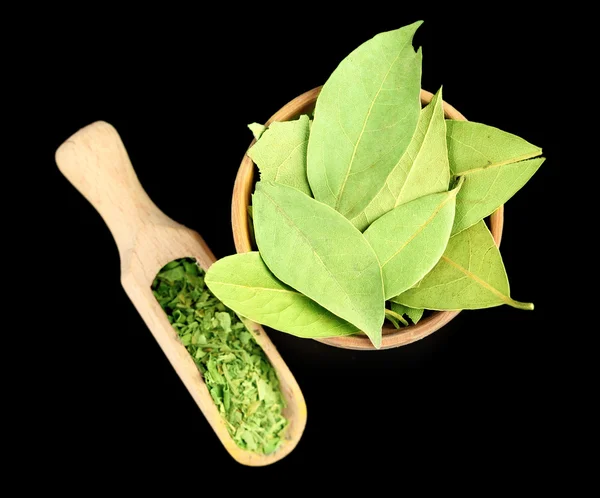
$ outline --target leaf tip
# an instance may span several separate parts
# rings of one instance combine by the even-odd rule
[[[258,141],[266,129],[266,126],[256,122],[252,123],[247,125],[247,126],[253,134],[254,138]]]
[[[371,342],[375,348],[375,349],[379,349],[381,348],[382,338],[382,329],[378,328],[376,332],[367,334]]]
[[[442,90],[443,88],[441,85],[440,87],[436,93],[432,96],[431,100],[427,105],[427,107],[432,106],[430,107],[434,109],[434,112],[440,113],[443,116],[444,111],[443,108]]]
[[[462,187],[465,181],[465,176],[459,176],[458,179],[458,181],[455,186],[452,190],[452,193],[453,191],[455,196],[456,196]]]
[[[402,27],[396,30],[395,32],[402,36],[408,33],[412,42],[415,34],[419,27],[423,24],[424,20],[419,20],[407,25]],[[421,47],[418,48],[417,54],[421,52]]]

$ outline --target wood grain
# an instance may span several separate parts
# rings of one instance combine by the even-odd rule
[[[255,166],[250,157],[245,155],[239,167],[234,186],[232,198],[232,229],[237,253],[248,252],[255,249],[251,240],[249,228],[248,208],[255,181]],[[438,330],[458,315],[459,311],[447,311],[443,312],[435,312],[415,325],[398,329],[386,324],[382,329],[382,350],[406,345],[423,338]],[[313,110],[321,87],[317,87],[297,97],[284,106],[269,119],[268,124],[274,121],[285,121]],[[353,336],[348,336],[314,340],[340,348],[359,350],[376,350],[366,335],[360,334]],[[504,207],[500,206],[489,218],[490,229],[497,245],[500,245],[504,222]],[[443,106],[446,119],[467,120],[462,114],[448,103],[444,102]],[[425,90],[421,90],[421,101],[424,106],[432,100],[433,94]],[[255,143],[253,139],[249,147]]]
[[[126,292],[175,370],[226,449],[236,461],[248,466],[263,466],[279,460],[291,452],[298,442],[305,427],[307,414],[304,398],[295,379],[261,326],[245,320],[245,323],[276,369],[287,404],[284,414],[290,422],[285,434],[283,443],[277,451],[267,456],[246,451],[237,446],[228,433],[225,423],[211,397],[200,372],[151,291],[151,285],[156,275],[163,266],[172,260],[184,257],[194,257],[206,271],[216,259],[199,234],[174,221],[161,212],[144,191],[138,180],[125,148],[116,130],[108,123],[96,122],[80,130],[63,143],[56,153],[56,162],[61,172],[93,205],[108,225],[118,247],[121,264],[121,282]]]

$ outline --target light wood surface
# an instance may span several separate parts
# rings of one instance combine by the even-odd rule
[[[232,200],[232,228],[236,250],[240,253],[256,250],[251,240],[249,228],[248,207],[255,182],[255,165],[249,156],[245,155],[239,167],[234,186]],[[416,341],[425,337],[438,330],[458,315],[459,311],[447,311],[445,312],[435,312],[415,325],[398,329],[386,324],[381,331],[383,335],[381,349],[386,349],[402,346]],[[274,121],[286,121],[300,114],[311,112],[314,108],[321,87],[317,87],[297,97],[284,106],[269,119],[268,124]],[[363,334],[352,336],[336,337],[324,339],[315,339],[323,343],[342,348],[358,350],[375,350],[367,336]],[[500,245],[504,221],[504,209],[503,205],[490,216],[490,228],[496,244]],[[462,114],[445,101],[443,105],[446,118],[457,120],[467,120]],[[421,89],[421,101],[424,106],[431,101],[433,94]],[[255,139],[249,145],[255,144]]]
[[[56,162],[61,172],[87,199],[98,211],[108,226],[117,244],[121,262],[121,282],[126,292],[172,365],[224,446],[235,460],[245,465],[262,466],[279,460],[291,452],[300,439],[306,423],[306,404],[297,382],[260,325],[244,321],[276,369],[287,404],[284,414],[290,422],[281,447],[275,452],[266,456],[242,450],[232,440],[196,365],[181,342],[151,290],[151,285],[158,271],[170,261],[184,257],[194,257],[203,269],[207,270],[216,259],[199,234],[174,221],[161,212],[144,191],[136,176],[125,148],[116,130],[108,123],[96,122],[78,131],[60,146],[56,153]],[[203,442],[196,441],[200,449]],[[119,342],[115,336],[115,346]],[[120,324],[114,323],[117,330]]]

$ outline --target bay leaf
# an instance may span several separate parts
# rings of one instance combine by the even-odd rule
[[[415,131],[420,113],[421,50],[415,52],[411,41],[421,21],[399,29],[379,34],[356,49],[340,63],[325,84],[317,100],[308,148],[307,163],[309,184],[316,199],[334,208],[350,219],[359,214],[383,186],[389,174],[407,148]]]
[[[257,184],[253,199],[256,241],[264,262],[278,279],[307,296],[328,310],[364,331],[376,347],[380,347],[385,305],[380,267],[377,257],[363,235],[340,213],[293,188],[272,182],[261,181]]]
[[[417,324],[423,316],[424,309],[420,308],[413,308],[391,301],[391,310],[403,316],[407,316],[411,320],[413,324]]]
[[[384,297],[388,299],[398,295],[411,287],[424,277],[438,262],[448,243],[454,219],[456,194],[460,189],[460,185],[451,191],[424,196],[401,205],[379,218],[364,232],[364,236],[375,252],[381,266],[384,285]]]
[[[358,333],[358,329],[330,312],[299,292],[282,283],[270,272],[257,252],[249,252],[223,258],[214,263],[206,274],[205,281],[212,293],[225,305],[240,315],[253,321],[296,336],[306,338],[321,338],[350,335]]]
[[[359,215],[352,219],[353,224],[361,231],[365,230],[370,224],[381,216],[399,205],[428,194],[447,191],[449,186],[450,178],[450,172],[446,139],[446,125],[444,116],[442,94],[441,88],[429,104],[421,110],[417,128],[408,147],[400,159],[389,173],[385,182],[374,197]]]
[[[302,115],[297,120],[282,122],[273,122],[260,136],[259,140],[249,149],[248,154],[257,166],[260,172],[261,180],[272,181],[293,187],[310,196],[312,195],[308,182],[306,170],[306,160],[307,148],[310,130],[310,121],[307,115]]]
[[[545,160],[541,155],[542,149],[516,136],[487,125],[473,122],[447,120],[448,149],[451,174],[465,177],[465,183],[457,197],[455,223],[453,234],[458,233],[488,216],[513,196],[533,175]]]
[[[480,309],[506,304],[523,310],[533,310],[533,304],[515,301],[510,296],[508,279],[500,253],[484,221],[480,221],[450,238],[448,245],[438,264],[415,286],[392,300],[409,307],[442,310]]]

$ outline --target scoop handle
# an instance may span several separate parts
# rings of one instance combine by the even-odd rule
[[[110,230],[121,253],[133,244],[137,231],[148,223],[178,225],[161,212],[148,196],[139,182],[121,138],[113,126],[103,121],[98,121],[79,130],[61,145],[56,152],[56,162],[60,171],[94,207],[103,218]]]

